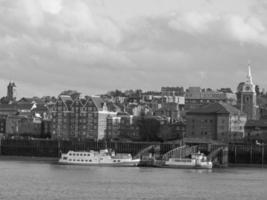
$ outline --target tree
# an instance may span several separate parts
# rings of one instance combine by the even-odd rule
[[[67,90],[62,92],[61,91],[60,95],[66,95],[71,96],[71,97],[73,100],[79,97],[81,93],[80,93],[75,90]]]
[[[218,90],[219,92],[228,93],[233,93],[232,89],[230,88],[222,88]]]
[[[160,121],[155,118],[149,117],[147,117],[141,116],[139,120],[137,120],[137,124],[139,128],[139,134],[142,140],[145,141],[161,141],[161,140],[158,136],[160,129]]]
[[[0,99],[0,103],[3,104],[9,104],[9,101],[7,97],[3,97]]]

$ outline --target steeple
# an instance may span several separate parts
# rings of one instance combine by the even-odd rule
[[[247,82],[248,83],[253,84],[252,77],[250,63],[248,66]]]

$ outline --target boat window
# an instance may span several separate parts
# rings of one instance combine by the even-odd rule
[[[92,160],[89,160],[89,162],[92,162]]]
[[[90,156],[90,154],[87,155]]]
[[[83,156],[83,154],[80,154],[80,156]]]
[[[87,156],[87,154],[84,154],[84,156]]]
[[[73,161],[76,161],[74,158]]]
[[[120,160],[117,161],[120,162]]]
[[[85,162],[88,162],[88,160],[85,160]]]
[[[116,160],[113,160],[113,162],[116,162]]]
[[[70,156],[72,156],[72,153],[69,153]]]
[[[80,160],[83,162],[85,160]]]

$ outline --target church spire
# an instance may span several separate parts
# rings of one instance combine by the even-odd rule
[[[248,65],[248,69],[247,80],[248,83],[253,84],[251,71],[251,67],[249,63]]]

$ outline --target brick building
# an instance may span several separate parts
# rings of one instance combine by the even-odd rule
[[[186,120],[187,124],[186,137],[196,138],[200,138],[216,140],[227,142],[234,140],[240,139],[244,138],[244,128],[246,121],[246,115],[236,108],[231,105],[225,103],[219,102],[221,103],[214,103],[202,106],[202,107],[187,112]]]
[[[67,139],[65,140],[73,139],[82,139],[80,140],[89,139],[97,140],[105,138],[106,120],[109,115],[114,115],[114,112],[109,112],[106,105],[103,100],[99,97],[91,97],[87,96],[83,98],[78,97],[73,100],[71,96],[65,95],[60,95],[57,100],[52,109],[52,139]]]
[[[227,93],[218,91],[208,90],[204,90],[199,87],[189,87],[186,92],[185,97],[185,109],[186,111],[197,108],[201,106],[206,104],[213,103],[224,102],[233,105],[235,105],[237,100],[236,99],[236,95],[232,93]]]

